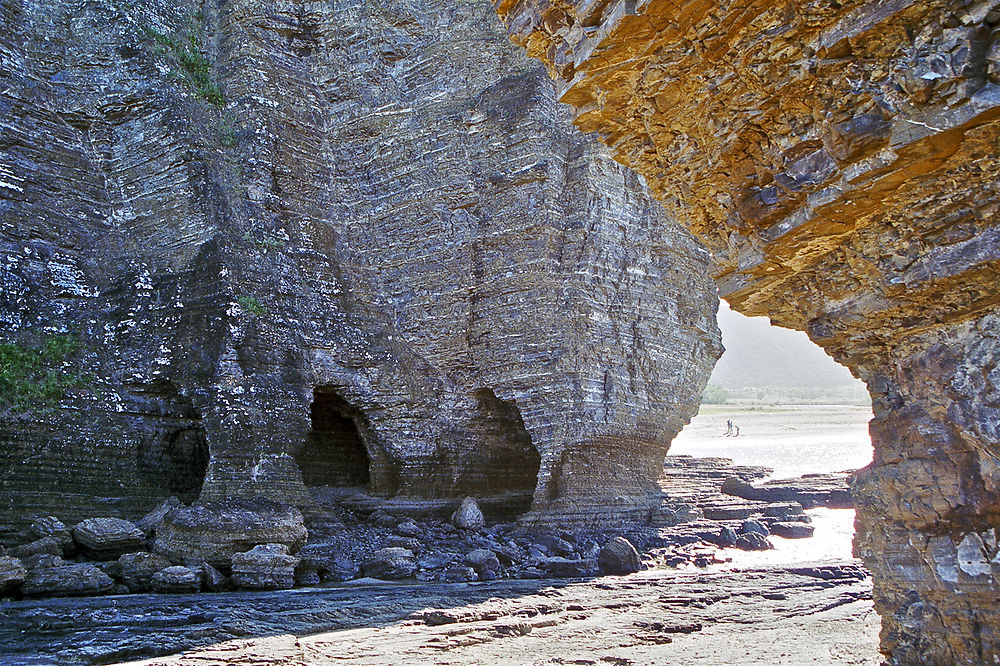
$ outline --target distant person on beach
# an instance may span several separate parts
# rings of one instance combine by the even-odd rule
[[[733,435],[733,424],[731,420],[727,420],[727,430],[725,434],[726,437],[729,437]]]
[[[740,429],[738,425],[734,425],[733,428],[734,426],[735,431],[733,435],[734,437],[738,437],[740,434]]]

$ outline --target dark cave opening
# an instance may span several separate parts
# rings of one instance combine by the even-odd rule
[[[296,461],[301,471],[306,486],[334,486],[341,487],[370,485],[370,461],[367,448],[359,426],[364,427],[363,415],[331,387],[317,387],[314,391],[313,401],[311,405],[311,429],[302,448],[296,457]]]
[[[479,402],[479,409],[484,426],[485,438],[488,443],[486,450],[486,493],[494,495],[511,494],[522,498],[520,512],[526,512],[530,507],[531,499],[538,481],[541,459],[526,428],[516,401],[499,399],[491,389],[479,389],[475,394]]]
[[[205,479],[210,457],[208,442],[199,418],[190,407],[185,405],[186,418],[171,419],[172,423],[153,428],[151,433],[140,442],[138,460],[140,473],[154,485],[177,494],[182,501],[192,501],[198,497]]]

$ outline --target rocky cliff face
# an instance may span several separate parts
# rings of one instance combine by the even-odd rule
[[[875,576],[876,604],[883,617],[882,647],[895,663],[984,663],[1000,659],[997,534],[1000,523],[1000,432],[997,423],[1000,239],[997,222],[1000,125],[1000,9],[994,1],[939,0],[879,2],[860,0],[820,3],[559,2],[499,0],[495,4],[514,41],[545,62],[558,82],[560,99],[575,107],[580,129],[600,132],[618,159],[644,174],[654,191],[710,248],[719,289],[736,310],[804,331],[868,383],[874,402],[875,463],[858,477],[859,508],[857,549]]]
[[[255,496],[303,506],[309,485],[355,485],[384,496],[491,496],[532,511],[526,520],[607,520],[645,515],[660,492],[655,483],[668,442],[691,415],[720,348],[706,251],[663,212],[636,175],[612,161],[601,144],[576,132],[544,71],[511,45],[487,2],[226,2],[43,2],[6,0],[0,4],[0,335],[9,358],[0,424],[0,540],[6,540],[34,515],[54,513],[67,521],[108,513],[134,517],[171,493],[191,502]]]

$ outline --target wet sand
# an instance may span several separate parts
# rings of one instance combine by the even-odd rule
[[[819,473],[861,468],[872,461],[872,448],[867,424],[873,415],[868,407],[829,405],[748,406],[742,405],[703,405],[698,415],[684,428],[671,445],[670,453],[697,456],[719,456],[733,459],[736,464],[768,466],[775,470],[774,478],[789,478],[811,473]],[[740,437],[725,437],[727,419],[740,427]]]

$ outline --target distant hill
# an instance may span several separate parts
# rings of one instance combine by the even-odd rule
[[[710,386],[723,388],[733,397],[756,397],[762,399],[779,399],[783,396],[807,399],[826,398],[839,402],[843,401],[854,402],[867,400],[867,395],[863,383],[853,377],[848,369],[838,364],[802,332],[771,326],[767,317],[747,317],[731,310],[726,302],[721,301],[718,319],[726,351],[715,368],[710,380]]]

